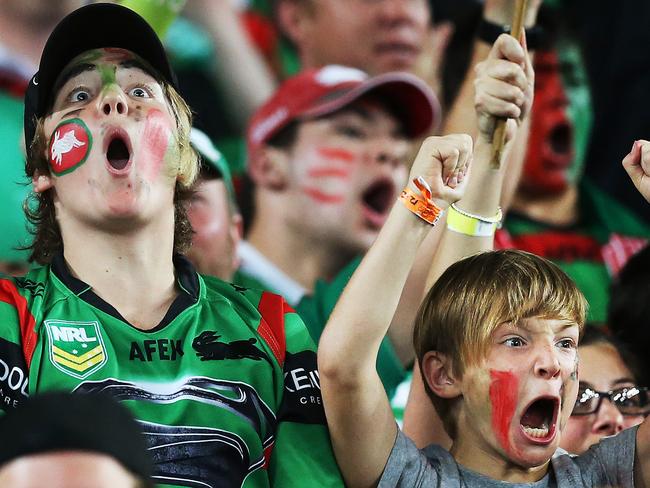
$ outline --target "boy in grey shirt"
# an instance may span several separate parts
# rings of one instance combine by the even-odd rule
[[[558,448],[561,437],[578,395],[578,342],[584,328],[586,303],[576,285],[557,266],[537,256],[517,251],[480,252],[492,249],[494,231],[501,216],[498,206],[506,168],[491,164],[495,117],[509,117],[506,133],[510,141],[528,113],[533,76],[527,54],[511,37],[499,37],[486,61],[477,69],[476,96],[480,132],[474,146],[468,135],[426,139],[414,161],[410,176],[413,185],[405,189],[375,242],[350,281],[330,319],[319,344],[319,369],[326,414],[337,460],[348,486],[541,487],[615,487],[650,486],[650,427],[644,424],[600,443],[583,456],[572,458]],[[449,452],[436,445],[420,450],[399,431],[375,368],[378,347],[391,321],[418,248],[429,232],[436,232],[443,226],[433,227],[442,211],[448,208],[447,227],[429,274],[429,283],[434,283],[417,313],[414,336],[417,364],[411,400],[422,390],[420,405],[433,404],[434,414],[416,416],[415,423],[420,429],[438,419],[439,429],[453,440]],[[471,161],[471,179],[466,172]]]

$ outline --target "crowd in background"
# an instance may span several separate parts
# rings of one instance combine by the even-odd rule
[[[579,455],[600,439],[641,423],[650,409],[626,409],[612,400],[617,391],[650,385],[649,336],[645,327],[650,307],[650,204],[636,189],[620,162],[629,154],[639,159],[646,147],[635,141],[650,138],[648,57],[650,6],[640,2],[611,3],[562,0],[528,0],[524,45],[532,59],[531,71],[505,44],[498,60],[491,47],[510,22],[514,0],[198,0],[157,2],[143,0],[123,2],[143,15],[161,36],[178,80],[179,90],[194,113],[190,142],[201,159],[201,169],[186,208],[194,232],[187,256],[200,273],[215,276],[240,288],[266,290],[281,295],[300,316],[316,345],[345,287],[379,233],[409,177],[411,161],[425,137],[461,133],[480,139],[495,117],[509,117],[518,123],[493,194],[470,186],[467,194],[499,205],[499,225],[492,229],[494,249],[526,251],[550,260],[569,275],[588,302],[586,331],[580,345],[579,400],[563,438],[562,448]],[[29,269],[31,235],[23,207],[31,205],[32,182],[25,178],[24,96],[50,32],[65,15],[90,1],[5,0],[0,17],[0,150],[4,176],[0,182],[0,272],[19,277]],[[412,337],[416,311],[436,272],[429,269],[443,238],[433,232],[419,250],[378,351],[377,370],[395,418],[420,448],[433,441],[449,447],[453,439],[423,435],[420,422],[409,426],[407,399],[419,377]],[[444,183],[460,187],[467,171],[460,164]],[[351,90],[350,98],[337,100],[338,90]],[[478,202],[469,213],[482,215]]]

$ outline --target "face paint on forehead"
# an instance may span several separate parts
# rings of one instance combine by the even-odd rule
[[[489,395],[492,406],[492,427],[495,435],[499,443],[506,453],[510,454],[514,452],[509,436],[510,429],[516,408],[518,391],[518,379],[511,371],[504,371],[490,370],[490,375],[491,381],[489,391]]]
[[[85,123],[80,118],[73,118],[61,122],[55,129],[50,139],[49,146],[49,162],[51,170],[55,175],[60,176],[72,172],[85,162],[90,152],[92,145],[92,135]]]

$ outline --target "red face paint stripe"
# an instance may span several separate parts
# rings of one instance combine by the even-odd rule
[[[350,151],[343,149],[339,148],[327,147],[321,147],[316,150],[320,156],[330,159],[335,159],[343,161],[347,163],[352,163],[355,159],[355,155]]]
[[[308,176],[313,178],[326,177],[346,178],[349,177],[350,173],[349,169],[339,168],[318,167],[310,169],[307,173]]]
[[[327,194],[316,188],[310,187],[303,187],[303,192],[313,199],[321,203],[328,204],[342,203],[345,196],[337,194]]]
[[[511,422],[515,412],[518,387],[518,379],[514,374],[508,371],[500,371],[490,370],[491,383],[490,384],[489,393],[492,406],[492,427],[497,439],[504,450],[508,453],[512,453],[513,450],[509,438],[509,433]]]
[[[262,317],[257,330],[267,343],[281,366],[285,365],[284,364],[286,353],[286,345],[284,325],[284,314],[294,311],[286,303],[282,297],[272,293],[264,292],[261,297],[257,308]]]
[[[20,327],[21,331],[22,347],[26,363],[29,369],[37,341],[37,335],[35,331],[35,320],[28,308],[27,300],[19,293],[14,283],[6,279],[0,279],[0,301],[7,303],[15,308],[19,317]]]

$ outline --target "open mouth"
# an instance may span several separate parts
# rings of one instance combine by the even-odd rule
[[[563,169],[567,167],[572,163],[574,155],[573,152],[573,133],[572,128],[567,122],[554,124],[547,136],[544,154],[546,159],[553,169]]]
[[[374,225],[382,226],[385,220],[395,197],[395,192],[393,182],[387,179],[380,179],[371,184],[363,193],[361,197],[365,212],[366,218]]]
[[[131,150],[128,135],[124,132],[118,129],[110,132],[105,139],[105,147],[106,157],[109,168],[117,172],[123,172],[129,164],[131,156]]]
[[[540,398],[532,402],[526,409],[522,415],[520,421],[521,429],[526,436],[530,439],[537,442],[547,442],[553,438],[555,431],[557,416],[559,409],[559,402],[558,398],[547,397]]]

